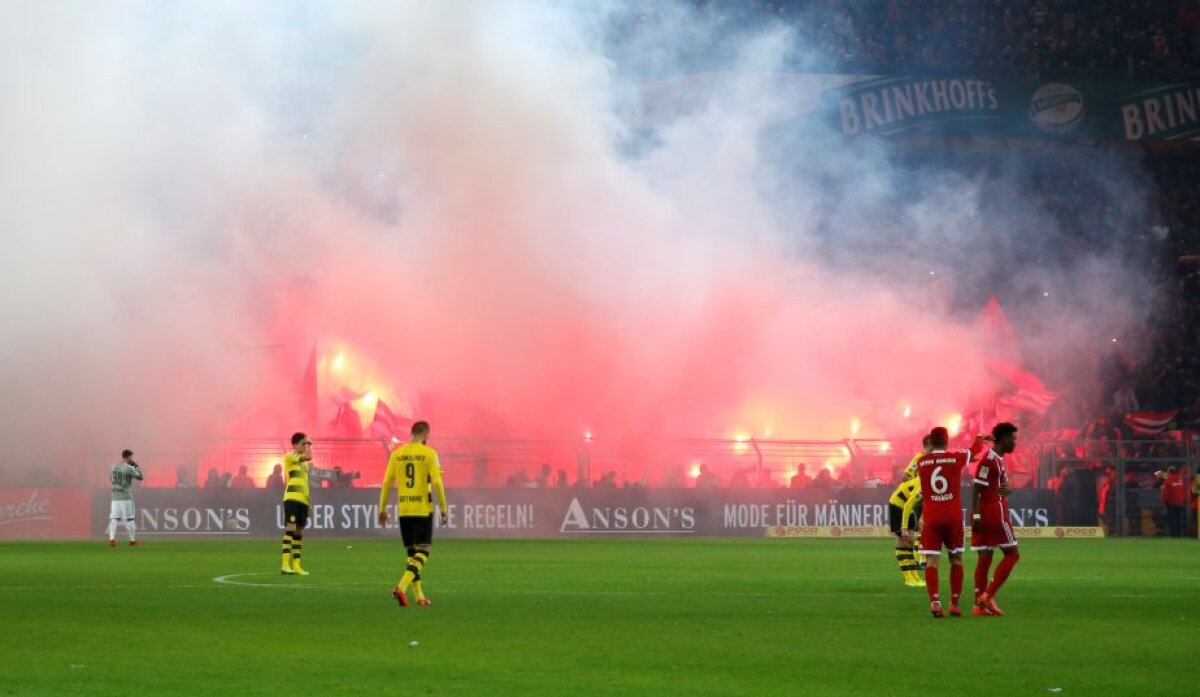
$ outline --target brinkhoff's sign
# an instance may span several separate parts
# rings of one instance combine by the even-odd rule
[[[990,81],[975,79],[932,79],[891,78],[878,81],[873,80],[857,83],[845,89],[846,93],[836,101],[841,132],[846,135],[865,133],[891,134],[912,129],[931,122],[943,123],[950,120],[989,118],[998,118],[997,110],[1001,106],[996,87]]]
[[[448,525],[437,527],[438,538],[567,537],[594,536],[723,536],[762,537],[764,530],[838,529],[847,537],[857,530],[874,530],[887,526],[886,489],[811,490],[577,489],[458,489],[449,491]],[[277,538],[283,526],[282,504],[278,492],[259,490],[147,489],[134,491],[140,533],[150,538],[191,536]],[[308,528],[316,534],[334,537],[397,537],[394,504],[389,511],[389,529],[378,526],[378,489],[314,490]],[[1010,500],[1014,525],[1046,527],[1056,525],[1050,493],[1024,490],[1015,492]],[[96,537],[104,534],[108,511],[107,492],[97,491],[89,506],[75,507]],[[12,502],[14,513],[31,508],[28,490]],[[41,510],[41,497],[35,497],[32,508]]]
[[[1065,141],[1200,142],[1200,80],[1134,80],[1103,78],[1062,79],[998,76],[968,73],[891,75],[780,73],[769,78],[776,99],[776,121],[770,126],[773,137],[811,139],[836,134],[846,137],[873,136],[897,139],[909,136],[1014,138]],[[660,79],[643,87],[639,128],[665,127],[701,109],[730,84],[741,84],[718,71]]]
[[[1195,140],[1200,132],[1200,85],[1192,83],[1163,85],[1125,96],[1119,102],[1124,139],[1135,141],[1151,139],[1168,140]]]

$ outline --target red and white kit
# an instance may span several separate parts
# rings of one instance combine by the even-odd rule
[[[951,554],[960,554],[964,547],[964,532],[962,516],[961,472],[969,463],[972,456],[968,450],[952,451],[934,451],[920,458],[917,465],[920,478],[923,504],[923,525],[920,537],[920,553],[924,555],[939,555],[944,545]]]
[[[1007,489],[1008,483],[1007,473],[1003,457],[991,449],[981,460],[976,470],[974,482],[981,489],[977,513],[981,514],[978,524],[972,526],[971,546],[974,551],[989,550],[997,547],[1005,549],[1015,547],[1018,543],[1011,526],[1007,497],[1001,494],[1001,489]]]

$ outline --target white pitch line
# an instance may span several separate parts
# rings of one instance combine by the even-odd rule
[[[569,596],[647,596],[684,597],[679,592],[644,590],[621,590],[603,589],[591,590],[503,588],[495,585],[466,582],[445,581],[438,584],[439,587],[451,586],[447,593],[454,595],[460,594],[469,595],[476,593],[542,596],[546,595]],[[269,576],[271,572],[254,572],[214,577],[213,582],[230,586],[277,588],[304,588],[318,590],[346,590],[360,588],[381,588],[387,584],[328,584],[324,585],[304,584],[258,583],[230,580],[237,578],[252,576]],[[804,592],[805,597],[833,598],[846,596],[879,598],[896,596],[904,594],[889,592],[866,593],[848,591],[844,592]],[[772,593],[712,591],[699,591],[692,589],[686,595],[704,595],[733,596],[739,598],[754,598],[777,599],[781,593]],[[1145,593],[1081,593],[1068,595],[1122,599],[1148,597]],[[480,590],[467,589],[463,586],[474,586]]]
[[[239,578],[255,576],[283,575],[276,572],[252,572],[246,573],[229,574],[215,577],[211,580],[215,583],[233,586],[275,588],[292,588],[325,589],[332,590],[356,587],[370,587],[378,584],[338,584],[330,585],[283,583],[261,583],[233,580]]]
[[[523,596],[656,596],[684,598],[688,596],[731,596],[745,598],[776,599],[787,590],[778,593],[711,591],[702,591],[694,588],[684,592],[646,590],[619,590],[605,589],[587,590],[508,588],[499,585],[447,580],[436,585],[450,595],[497,594]],[[56,587],[43,585],[33,586],[0,586],[0,592],[16,591],[81,590],[166,590],[211,588],[213,583],[231,587],[277,588],[338,591],[368,588],[381,588],[387,592],[387,583],[314,584],[308,583],[259,583],[235,580],[239,578],[255,576],[271,576],[275,572],[255,572],[224,575],[212,578],[208,584],[128,585],[77,585]],[[804,597],[817,598],[859,597],[880,598],[900,596],[905,592],[884,592],[866,593],[853,591],[835,592],[803,592]],[[1066,597],[1088,597],[1118,599],[1153,599],[1155,594],[1151,590],[1143,593],[1081,593],[1059,594]]]
[[[546,589],[519,589],[505,588],[480,584],[443,582],[438,584],[439,589],[446,586],[460,586],[445,592],[452,594],[490,594],[519,595],[598,596],[649,596],[682,597],[680,593],[674,592],[646,590],[618,590],[606,589],[588,590]],[[254,573],[232,574],[212,578],[214,582],[222,585],[267,588],[304,588],[318,590],[345,590],[361,588],[380,588],[387,591],[386,584],[321,584],[260,583],[232,580],[241,577],[270,575],[269,571]],[[768,598],[779,598],[779,593],[730,593],[716,590],[697,593],[693,591],[690,595],[733,595],[739,597]],[[805,593],[809,597],[832,597],[852,595],[848,593]],[[856,597],[886,597],[894,594],[888,593],[852,593]],[[479,590],[471,590],[460,587],[465,586],[474,586]]]
[[[621,596],[663,596],[680,597],[679,592],[644,590],[616,590],[608,589],[586,590],[552,589],[519,589],[498,587],[494,584],[449,581],[438,583],[439,587],[452,586],[460,586],[449,592],[467,594],[474,592],[493,594],[498,593],[513,595],[567,595],[592,596],[596,595]],[[273,572],[252,572],[218,576],[212,579],[214,583],[231,586],[266,588],[303,588],[317,590],[338,590],[360,588],[384,588],[387,584],[344,583],[340,584],[274,583],[260,583],[236,580],[240,578],[258,576],[270,576]],[[715,591],[697,593],[703,595],[735,595],[739,597],[778,598],[778,593],[731,593]],[[887,597],[892,593],[806,593],[805,596],[824,596],[833,597],[853,594],[857,597]],[[478,591],[468,590],[463,586],[474,586]]]
[[[4,592],[11,591],[43,591],[66,590],[90,590],[94,589],[109,590],[165,590],[211,588],[211,583],[205,584],[179,584],[157,585],[104,585],[100,584],[86,585],[54,586],[41,585],[31,586],[0,586],[0,591]]]

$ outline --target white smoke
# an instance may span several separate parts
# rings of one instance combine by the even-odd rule
[[[737,30],[684,4],[663,5],[643,19],[635,5],[549,2],[257,3],[146,4],[120,6],[10,3],[0,10],[0,222],[7,247],[0,276],[5,337],[0,362],[6,399],[0,431],[16,458],[117,449],[138,442],[291,430],[299,417],[294,387],[314,341],[337,339],[376,363],[395,393],[447,395],[495,417],[488,426],[510,434],[575,435],[587,427],[615,439],[677,434],[726,437],[736,430],[800,437],[842,437],[850,420],[912,401],[928,418],[939,419],[987,388],[983,342],[971,331],[970,310],[933,301],[928,269],[952,280],[950,294],[973,282],[972,265],[1033,266],[1020,250],[1047,233],[1022,226],[1053,218],[1018,200],[1014,226],[989,201],[996,187],[951,173],[918,172],[878,142],[842,140],[820,123],[779,130],[791,104],[776,75],[813,54],[783,25]],[[1080,321],[1036,323],[1039,355],[1091,342],[1099,307],[1114,333],[1138,319],[1127,298],[1132,276],[1104,256],[1042,270],[1034,282],[1079,305],[1058,314]],[[648,123],[639,101],[651,84],[701,67],[713,70],[678,115]],[[1135,192],[1114,173],[1113,201]]]

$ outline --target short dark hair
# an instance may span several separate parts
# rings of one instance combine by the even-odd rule
[[[929,434],[926,434],[922,440],[922,447],[929,447],[931,443],[931,439]]]
[[[133,455],[133,451],[129,449],[124,449],[121,453],[121,457],[124,458],[130,457]]]
[[[425,421],[417,421],[412,424],[410,432],[411,436],[417,436],[428,435],[430,428],[429,423]]]
[[[992,430],[993,440],[998,441],[1008,436],[1018,432],[1018,428],[1013,424],[1009,422],[1000,422],[995,425]]]
[[[306,439],[306,434],[302,432],[295,432],[291,438],[291,442],[292,446],[298,445]]]
[[[933,448],[943,448],[947,446],[949,442],[949,434],[947,428],[938,426],[932,429],[929,434],[930,443]]]

